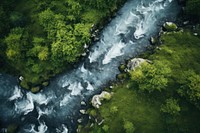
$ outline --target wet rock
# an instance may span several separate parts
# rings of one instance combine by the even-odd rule
[[[82,56],[86,56],[87,54],[88,53],[83,53]]]
[[[81,105],[86,106],[86,102],[85,101],[81,101]]]
[[[108,100],[111,98],[112,94],[108,92],[104,91],[102,93],[98,95],[94,95],[92,98],[92,101],[91,102],[93,107],[98,108],[100,107],[101,103],[101,101],[105,99]]]
[[[78,123],[82,123],[83,122],[83,118],[82,120],[81,118],[77,120]]]
[[[86,114],[86,110],[83,110],[83,109],[79,111],[81,114]]]
[[[178,27],[177,26],[175,23],[171,22],[167,22],[163,24],[164,31],[165,30],[169,32],[174,31],[176,31]]]
[[[36,93],[40,91],[40,87],[38,86],[36,87],[32,87],[31,90],[32,93]]]
[[[86,44],[84,44],[84,48],[87,49],[89,46]]]
[[[104,119],[98,123],[98,125],[102,125],[104,121]]]
[[[19,76],[19,80],[21,81],[25,78],[23,76]]]
[[[132,70],[135,70],[135,68],[140,66],[142,63],[147,61],[147,60],[140,58],[133,58],[135,59],[131,59],[128,63],[127,66],[128,67],[124,70],[128,72]]]
[[[184,21],[183,24],[186,25],[190,22],[188,21]]]
[[[194,36],[198,36],[198,33],[193,33]]]
[[[47,81],[45,82],[43,82],[42,85],[43,86],[45,87],[49,85],[49,82]]]
[[[153,37],[150,38],[150,42],[153,46],[154,45],[158,42],[157,38]]]
[[[119,67],[120,72],[124,72],[124,71],[126,67],[124,64],[121,64]]]
[[[94,37],[94,40],[95,42],[100,40],[100,38],[98,37]]]

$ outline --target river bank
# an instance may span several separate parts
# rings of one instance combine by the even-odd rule
[[[125,63],[121,67],[121,75],[118,83],[113,84],[112,87],[104,89],[103,90],[113,94],[110,99],[102,101],[102,105],[98,108],[92,106],[86,111],[89,115],[89,120],[87,124],[80,124],[77,131],[81,133],[90,132],[110,132],[108,133],[117,132],[147,132],[151,133],[160,132],[199,132],[200,130],[198,126],[199,120],[195,118],[200,117],[199,104],[199,100],[194,101],[190,99],[188,95],[194,95],[198,99],[199,90],[198,88],[200,79],[198,78],[196,91],[192,93],[186,94],[186,88],[182,88],[187,83],[179,80],[185,80],[183,74],[190,70],[190,74],[195,72],[199,78],[200,68],[199,56],[200,36],[200,31],[199,24],[195,23],[189,24],[179,20],[177,25],[182,25],[175,30],[162,32],[159,38],[154,38],[159,41],[151,46],[145,53],[139,56],[139,58],[143,58],[151,61],[152,65],[159,61],[163,65],[153,68],[149,67],[145,71],[145,64],[131,72],[123,71],[127,67]],[[148,78],[147,73],[151,73],[151,71],[158,71],[155,75],[159,76],[160,71],[163,71],[169,68],[172,74],[165,75],[161,74],[168,80],[166,86],[157,82],[162,82],[155,78],[155,82],[148,85],[148,80],[153,80],[154,76]],[[159,84],[166,87],[162,90],[150,90]],[[143,84],[146,89],[140,89]],[[140,81],[140,78],[146,81]],[[195,89],[194,85],[191,89]],[[195,82],[194,80],[189,82]]]

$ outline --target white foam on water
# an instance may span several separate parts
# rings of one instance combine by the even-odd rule
[[[60,128],[56,128],[56,133],[68,133],[68,130],[67,125],[66,127],[63,123],[62,126]]]
[[[63,129],[62,133],[68,133],[68,129],[63,123],[62,125]]]
[[[111,47],[111,48],[105,56],[102,62],[104,64],[108,64],[112,59],[117,57],[118,56],[124,55],[123,54],[123,52],[121,50],[126,46],[125,43],[124,44],[121,40],[119,43],[117,43]]]
[[[33,111],[34,107],[33,98],[32,100],[31,94],[30,96],[28,92],[27,94],[27,99],[18,101],[15,102],[15,111],[17,111],[19,113],[23,113],[24,115],[28,114],[28,113]]]
[[[9,101],[11,101],[22,98],[23,96],[22,91],[21,93],[21,89],[16,86],[15,87],[13,94],[9,99]]]
[[[65,94],[63,98],[60,102],[60,107],[67,105],[69,102],[69,101],[71,98],[70,94]]]
[[[68,90],[71,90],[71,95],[72,95],[76,96],[81,94],[81,92],[83,89],[83,88],[80,82],[78,83],[79,82],[75,82],[71,84],[70,85],[68,88]]]
[[[39,122],[40,125],[37,127],[38,131],[35,130],[35,125],[33,124],[29,125],[32,127],[29,129],[24,129],[24,131],[26,131],[28,133],[45,133],[46,132],[48,128],[45,124],[45,122]]]
[[[90,84],[91,83],[87,81],[87,85],[88,84],[86,89],[90,91],[93,91],[94,89],[94,87]]]
[[[53,108],[49,109],[50,108],[46,108],[43,110],[39,108],[41,107],[36,107],[38,114],[38,119],[37,117],[38,121],[42,115],[46,115],[51,114],[51,113],[53,110]]]

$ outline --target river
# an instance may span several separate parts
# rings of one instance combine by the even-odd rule
[[[157,35],[163,23],[167,21],[175,21],[176,17],[180,10],[180,8],[176,0],[128,0],[122,8],[118,11],[117,16],[101,31],[100,41],[94,43],[90,50],[89,55],[75,68],[69,72],[64,73],[58,77],[54,78],[50,85],[37,94],[33,94],[20,88],[16,78],[5,74],[0,74],[0,112],[1,132],[6,132],[4,126],[10,123],[15,123],[19,124],[19,133],[59,133],[76,132],[77,119],[80,114],[79,111],[82,108],[81,103],[82,100],[87,101],[93,95],[99,92],[101,87],[110,81],[115,80],[117,74],[119,73],[118,66],[126,60],[137,55],[145,50],[150,45],[149,42],[150,37]]]

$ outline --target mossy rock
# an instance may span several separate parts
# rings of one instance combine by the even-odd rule
[[[43,86],[45,87],[49,85],[49,82],[47,81],[45,82],[43,82],[42,85]]]
[[[122,73],[117,75],[117,79],[122,80],[127,78],[127,74],[126,73]]]
[[[95,117],[97,114],[96,110],[94,109],[92,109],[88,111],[90,116],[91,116]]]
[[[27,82],[26,80],[22,80],[20,83],[20,86],[25,89],[30,89],[30,87]]]
[[[40,91],[40,87],[32,87],[31,90],[32,93],[36,93]]]
[[[124,71],[126,67],[124,64],[122,64],[119,66],[119,70],[122,72],[124,72]]]
[[[164,29],[165,30],[169,32],[174,31],[176,31],[178,27],[177,26],[175,23],[169,22],[167,22],[163,25]]]

